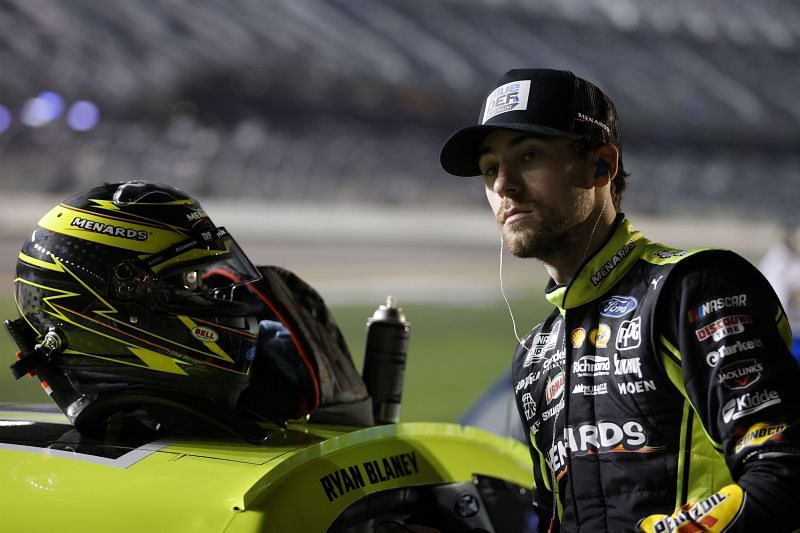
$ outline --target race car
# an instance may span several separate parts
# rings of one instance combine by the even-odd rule
[[[129,531],[168,532],[316,532],[461,531],[515,532],[534,531],[536,522],[530,494],[532,483],[529,454],[523,443],[472,427],[441,423],[399,423],[358,429],[329,424],[294,424],[269,430],[264,444],[252,444],[228,435],[200,438],[187,437],[152,441],[128,434],[97,439],[80,434],[55,406],[2,404],[0,408],[0,477],[2,484],[3,531],[48,532],[106,532]]]

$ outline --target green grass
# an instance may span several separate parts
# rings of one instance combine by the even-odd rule
[[[403,305],[404,311],[411,325],[411,330],[401,417],[402,421],[451,421],[471,405],[477,395],[497,377],[508,365],[516,342],[506,308],[502,302],[496,305],[483,306]],[[4,368],[0,368],[0,401],[29,402],[50,402],[35,379],[23,378],[15,382],[6,367],[13,362],[16,349],[7,334],[0,334],[0,353]],[[357,368],[361,371],[366,320],[374,310],[373,304],[341,307],[332,307],[332,311],[347,341]],[[520,334],[524,333],[547,313],[543,298],[528,310],[519,305],[514,306]],[[16,318],[13,302],[0,302],[0,318]]]

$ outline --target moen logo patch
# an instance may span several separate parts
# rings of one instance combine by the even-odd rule
[[[146,230],[138,230],[131,228],[127,228],[85,219],[76,216],[71,222],[71,226],[78,227],[85,230],[116,237],[134,240],[144,241],[148,239],[149,235]]]
[[[192,329],[192,335],[197,339],[204,342],[216,342],[219,338],[218,333],[214,330],[210,328],[199,326],[197,326]]]
[[[739,453],[744,449],[748,447],[760,445],[770,440],[777,439],[780,434],[786,429],[787,424],[768,425],[764,423],[757,423],[750,427],[742,438],[738,440],[735,446],[735,452]]]

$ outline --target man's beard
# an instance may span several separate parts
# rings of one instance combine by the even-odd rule
[[[536,222],[524,219],[519,221],[509,223],[501,228],[506,246],[510,253],[521,258],[534,258],[546,261],[561,252],[568,241],[567,232],[569,227],[565,220],[560,220],[554,223],[550,220]]]
[[[500,216],[498,219],[507,249],[514,255],[521,258],[534,258],[547,262],[569,252],[570,248],[577,245],[575,240],[580,238],[576,234],[575,229],[589,217],[591,212],[591,205],[587,196],[582,194],[576,194],[561,212],[536,204],[530,205],[531,211],[530,215],[519,220],[503,225]]]

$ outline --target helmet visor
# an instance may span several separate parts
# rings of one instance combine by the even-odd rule
[[[235,304],[238,289],[249,283],[259,280],[262,276],[237,243],[223,226],[199,234],[144,259],[146,265],[152,274],[153,283],[150,292],[157,295],[158,304],[174,312],[225,314],[226,309],[240,315],[242,307]]]

